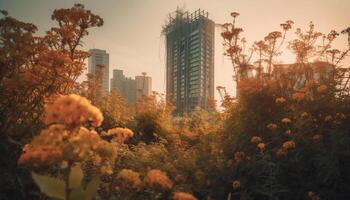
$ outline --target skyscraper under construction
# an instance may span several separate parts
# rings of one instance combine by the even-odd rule
[[[169,15],[168,22],[163,30],[166,37],[166,90],[167,100],[170,100],[176,107],[175,113],[179,115],[193,111],[197,106],[207,110],[208,106],[208,99],[214,98],[214,39],[215,25],[213,21],[208,18],[208,12],[199,9],[192,13],[178,9],[178,10]]]

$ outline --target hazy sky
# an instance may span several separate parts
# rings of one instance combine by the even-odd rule
[[[340,31],[350,26],[350,0],[186,0],[88,0],[82,1],[60,0],[0,0],[0,8],[8,11],[10,15],[24,21],[33,23],[37,25],[41,34],[53,25],[50,17],[54,9],[71,7],[74,3],[83,3],[86,8],[99,15],[105,20],[103,27],[91,29],[89,35],[84,40],[84,49],[97,48],[106,49],[110,55],[110,73],[114,69],[122,69],[127,76],[133,77],[145,72],[152,77],[153,89],[160,92],[165,92],[165,61],[164,38],[161,34],[161,29],[165,22],[167,14],[175,10],[178,6],[185,8],[191,12],[199,8],[209,11],[209,17],[217,23],[223,23],[231,20],[230,12],[235,11],[240,13],[237,23],[244,29],[244,35],[249,43],[262,39],[268,32],[280,30],[279,24],[289,19],[295,22],[294,27],[307,28],[309,21],[313,21],[317,30],[326,33],[333,29]],[[219,35],[220,30],[216,30],[215,85],[225,86],[230,93],[234,92],[234,85],[232,81],[232,68],[227,58],[222,55],[223,51],[222,41]],[[282,57],[286,62],[293,62],[293,57],[286,55]],[[341,47],[345,47],[345,37],[337,43]],[[294,36],[292,31],[289,36]]]

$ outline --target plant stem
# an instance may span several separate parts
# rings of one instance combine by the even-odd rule
[[[70,194],[71,190],[69,184],[69,178],[70,176],[72,163],[69,161],[68,160],[68,165],[67,170],[68,168],[68,173],[65,180],[66,184],[66,189],[65,187],[66,191],[65,200],[69,200],[70,198]]]

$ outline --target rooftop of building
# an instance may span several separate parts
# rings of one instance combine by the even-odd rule
[[[103,53],[107,53],[107,51],[105,50],[93,48],[94,49],[89,49],[89,52],[96,52]]]
[[[183,9],[179,9],[178,7],[178,9],[168,15],[167,23],[166,24],[163,28],[162,32],[164,33],[168,33],[172,31],[174,27],[175,27],[179,24],[184,23],[191,23],[196,21],[200,19],[209,19],[209,13],[206,11],[202,9],[198,9],[195,11],[191,13]]]

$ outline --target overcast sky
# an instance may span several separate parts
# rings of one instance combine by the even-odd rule
[[[153,78],[153,90],[165,93],[165,61],[164,38],[161,34],[161,29],[165,22],[167,14],[173,11],[178,7],[183,7],[191,12],[199,8],[209,11],[209,17],[217,23],[223,23],[231,20],[230,12],[235,11],[240,13],[238,23],[244,30],[244,35],[249,43],[262,39],[268,32],[279,30],[279,24],[289,19],[295,22],[294,27],[307,28],[309,21],[314,21],[316,30],[327,33],[332,29],[340,31],[350,26],[350,0],[87,0],[83,1],[59,0],[0,0],[0,8],[8,11],[10,15],[23,21],[33,23],[38,26],[40,35],[55,24],[49,19],[54,9],[70,7],[76,3],[83,3],[86,8],[99,15],[105,20],[103,27],[91,29],[89,36],[84,39],[84,49],[97,48],[107,50],[110,56],[110,78],[113,69],[122,69],[127,76],[133,77],[145,72]],[[232,81],[232,68],[228,59],[223,56],[222,40],[219,35],[219,30],[216,30],[215,67],[215,87],[219,85],[225,86],[230,93],[234,93],[234,85]],[[280,58],[286,63],[294,61],[292,57],[287,54]],[[337,47],[344,48],[346,43],[345,38],[336,43]],[[294,36],[292,31],[289,35]]]

